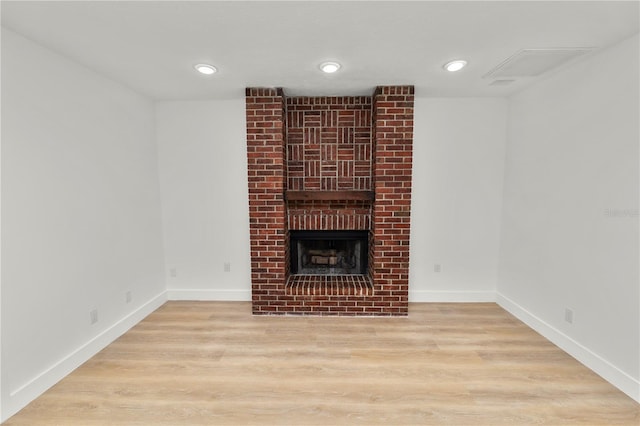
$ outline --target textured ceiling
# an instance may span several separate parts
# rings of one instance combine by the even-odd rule
[[[377,2],[359,1],[276,2],[162,1],[101,1],[43,2],[1,1],[3,26],[128,86],[152,99],[220,99],[240,96],[246,86],[279,86],[291,95],[370,94],[374,86],[384,84],[413,84],[422,96],[506,96],[549,74],[533,78],[520,78],[508,85],[489,85],[494,81],[481,77],[523,48],[595,47],[596,51],[631,36],[639,31],[639,3],[635,1],[618,2],[610,1],[532,1],[446,1]],[[469,66],[457,74],[446,73],[442,68],[443,63],[456,58],[465,58]],[[216,75],[205,77],[195,73],[192,67],[197,62],[210,62],[221,70]],[[332,76],[320,73],[317,67],[323,60],[338,60],[344,67]]]

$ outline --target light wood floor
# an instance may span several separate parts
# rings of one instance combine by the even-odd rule
[[[537,424],[640,425],[640,405],[629,398],[494,304],[410,304],[409,318],[251,317],[249,303],[227,302],[169,302],[9,420],[5,425],[174,425],[281,424],[304,425],[374,424],[395,425],[512,425]]]

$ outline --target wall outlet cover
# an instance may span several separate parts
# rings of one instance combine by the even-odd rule
[[[567,308],[565,310],[565,321],[568,323],[572,324],[573,322],[573,312],[571,309]]]
[[[98,322],[98,313],[97,309],[95,309],[90,312],[90,318],[91,324],[94,324]]]

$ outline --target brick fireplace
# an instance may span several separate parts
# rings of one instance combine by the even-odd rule
[[[378,316],[407,315],[414,91],[412,86],[381,86],[370,96],[340,97],[287,97],[280,88],[247,88],[246,93],[246,112],[251,254],[252,302],[253,314],[372,315]],[[356,244],[348,241],[351,237],[360,240]]]

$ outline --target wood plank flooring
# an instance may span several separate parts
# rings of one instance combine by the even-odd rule
[[[540,424],[555,425],[640,425],[640,405],[494,304],[410,304],[408,318],[288,317],[252,316],[249,302],[168,302],[5,423],[9,426],[26,425],[248,425],[512,425]]]

